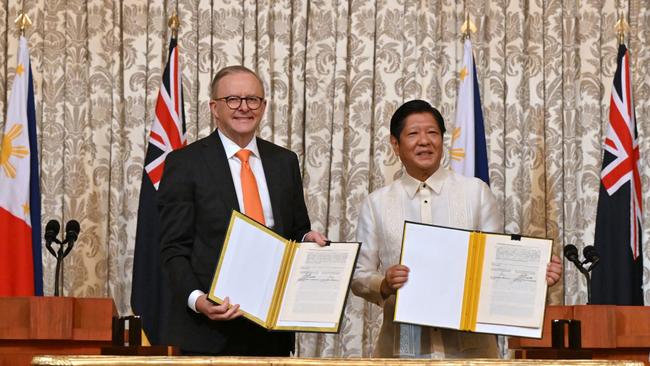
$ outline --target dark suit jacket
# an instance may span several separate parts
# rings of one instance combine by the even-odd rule
[[[211,135],[173,152],[167,156],[158,196],[162,230],[161,241],[162,268],[168,278],[173,292],[171,308],[170,331],[167,341],[186,351],[211,354],[267,355],[288,355],[293,346],[293,332],[270,332],[242,317],[231,321],[211,321],[202,314],[197,314],[187,306],[187,300],[191,292],[198,289],[208,293],[233,209],[240,210],[229,166],[221,140],[216,130]],[[297,156],[292,152],[257,137],[257,143],[267,182],[275,224],[274,231],[286,238],[300,240],[310,229],[310,222],[304,200],[301,177]]]

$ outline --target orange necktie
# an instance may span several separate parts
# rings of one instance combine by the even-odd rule
[[[249,158],[252,152],[246,149],[240,149],[235,155],[241,162],[241,168],[240,175],[244,205],[244,210],[246,215],[263,224],[265,224],[264,215],[258,188],[255,177],[249,163]]]

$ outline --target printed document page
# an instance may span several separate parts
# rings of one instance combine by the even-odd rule
[[[546,239],[526,238],[519,240],[512,240],[506,235],[487,235],[486,240],[485,253],[477,322],[503,325],[540,328],[542,325],[546,293],[546,268],[550,258],[552,241]]]
[[[457,329],[460,325],[470,232],[407,222],[405,224],[401,263],[410,268],[409,278],[404,287],[398,290],[396,302],[395,321],[408,323]]]
[[[305,327],[328,328],[336,327],[340,319],[359,247],[359,243],[332,243],[328,246],[321,247],[314,243],[300,243],[296,251],[284,294],[277,324],[280,327]]]
[[[269,231],[261,230],[240,216],[236,216],[229,237],[224,245],[225,253],[212,295],[222,299],[228,296],[231,304],[239,304],[241,310],[256,318],[262,322],[266,322],[272,301],[273,294],[279,274],[286,245],[285,240]]]

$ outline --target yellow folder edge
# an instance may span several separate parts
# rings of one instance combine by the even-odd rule
[[[338,332],[340,323],[338,321],[334,327],[287,327],[273,326],[277,321],[279,313],[279,303],[282,299],[290,271],[291,265],[286,266],[286,274],[280,274],[276,283],[276,288],[274,289],[273,302],[270,306],[266,321],[262,320],[251,314],[240,309],[244,317],[267,329],[312,332]],[[220,273],[223,260],[229,241],[232,229],[237,218],[241,219],[257,227],[285,243],[289,243],[289,241],[265,226],[257,222],[238,211],[233,210],[221,253],[215,272],[216,274]],[[214,275],[208,298],[220,304],[226,301],[217,296],[213,295],[218,279],[218,275]],[[283,257],[283,264],[287,256],[290,247],[291,249],[290,258],[288,258],[288,264],[292,262],[296,252],[300,245],[294,241],[294,245],[287,245]],[[278,309],[272,324],[270,315],[276,307]],[[278,283],[283,282],[281,293],[278,292]],[[360,245],[357,245],[357,256],[359,249]],[[277,305],[274,305],[277,297]],[[284,280],[280,280],[284,275]]]
[[[476,259],[476,264],[475,287],[473,293],[473,299],[472,303],[473,307],[471,312],[472,316],[470,324],[471,331],[476,331],[476,327],[478,311],[480,299],[480,295],[482,280],[483,269],[485,253],[486,239],[487,235],[483,233],[476,233],[477,238],[476,243],[478,247]]]
[[[405,220],[403,227],[402,243],[401,243],[399,264],[403,264],[404,242],[405,244],[406,238],[406,226],[407,224]],[[393,320],[396,321],[397,307],[399,303],[399,295],[400,291],[398,290],[396,291],[395,300],[395,307],[393,315]]]
[[[286,330],[302,332],[338,332],[340,325],[340,318],[339,321],[335,322],[335,325],[331,327],[321,327],[299,326],[280,326],[276,325],[273,329],[276,330]],[[300,247],[301,243],[296,243],[296,247],[292,256],[292,262],[295,254]],[[360,243],[354,243],[357,248],[357,257],[360,247]],[[288,282],[288,275],[291,273],[288,270],[287,277],[285,284],[285,289]],[[345,302],[344,300],[342,312],[345,310]],[[354,267],[352,271],[349,276],[352,276],[354,272]],[[279,299],[282,300],[284,293],[284,288],[283,293]],[[343,316],[343,312],[341,315]]]
[[[281,306],[282,301],[286,287],[291,268],[291,262],[292,264],[299,244],[292,240],[286,242],[286,245],[282,260],[281,270],[278,276],[275,287],[267,321],[271,329],[275,329]]]
[[[231,234],[234,224],[237,219],[241,219],[275,237],[282,241],[287,242],[284,238],[270,229],[238,211],[233,210],[221,252],[217,267],[215,271],[216,274],[213,279],[208,296],[208,298],[220,304],[226,300],[214,295],[213,296],[218,279],[218,275],[220,272]],[[259,325],[269,329],[270,327],[268,321],[268,313],[265,321],[241,309],[240,310],[245,317]],[[268,312],[270,313],[273,306],[272,304]],[[286,254],[286,248],[285,250],[285,256]]]
[[[478,305],[480,294],[481,278],[485,249],[486,234],[478,232],[472,232],[470,236],[467,260],[467,264],[465,280],[461,318],[459,329],[466,331],[475,331],[477,318]]]
[[[474,233],[470,233],[468,248],[468,252],[466,262],[466,270],[463,297],[462,305],[461,316],[459,327],[460,330],[466,330],[469,317],[470,307],[470,300],[469,295],[471,292],[470,288],[473,277],[474,250],[475,246],[474,244],[475,238]]]

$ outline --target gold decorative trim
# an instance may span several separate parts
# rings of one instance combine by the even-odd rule
[[[454,366],[467,365],[507,365],[528,366],[561,365],[592,366],[601,365],[642,366],[644,362],[626,361],[596,360],[517,360],[483,359],[434,360],[412,359],[380,359],[358,358],[337,359],[333,358],[289,358],[275,357],[271,358],[257,357],[216,357],[140,356],[37,356],[32,359],[32,365],[41,366],[59,365],[76,366],[106,366],[111,365],[124,366],[161,365],[186,366],[219,365],[227,365],[250,366],[257,365],[280,366],[310,366],[314,365],[325,366],[353,366],[424,365],[450,365]]]

